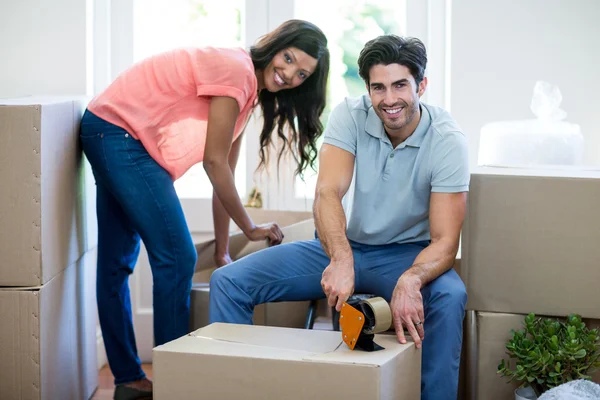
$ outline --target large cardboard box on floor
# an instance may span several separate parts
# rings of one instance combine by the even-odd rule
[[[515,383],[508,383],[508,378],[503,377],[496,373],[498,366],[503,358],[508,359],[505,347],[506,343],[511,337],[511,330],[522,330],[525,315],[468,311],[466,321],[466,331],[464,337],[466,342],[465,367],[466,371],[465,382],[466,400],[514,400],[514,391],[519,385]],[[585,319],[587,328],[600,328],[600,320]],[[592,375],[595,382],[600,383],[600,370]]]
[[[0,286],[36,286],[45,284],[67,266],[73,264],[86,250],[95,246],[95,238],[86,236],[86,232],[95,232],[94,227],[85,228],[86,223],[95,225],[94,218],[90,218],[83,200],[86,192],[85,169],[78,141],[79,123],[85,103],[84,99],[45,97],[27,97],[0,101],[0,184],[2,188],[0,192]]]
[[[0,400],[78,400],[90,398],[98,384],[98,370],[96,354],[96,330],[97,316],[95,298],[96,250],[92,249],[73,264],[59,273],[42,286],[26,288],[0,288],[0,392]]]
[[[491,168],[483,168],[472,174],[467,213],[462,235],[461,274],[468,288],[468,310],[527,314],[531,312],[542,315],[565,315],[576,313],[589,318],[600,318],[600,308],[596,300],[600,278],[600,247],[597,242],[600,229],[600,171],[552,170],[545,171]]]
[[[400,345],[394,335],[376,335],[375,341],[386,349],[374,352],[352,351],[342,342],[340,332],[226,324],[212,324],[193,333],[154,349],[153,360],[154,399],[159,400],[214,399],[225,400],[242,398],[247,400],[280,399],[292,400],[319,399],[358,399],[365,400],[396,399],[411,400],[420,398],[421,351],[412,344]]]
[[[209,287],[210,276],[215,269],[213,257],[215,244],[214,239],[196,240],[196,246],[198,257],[191,296],[191,330],[195,330],[208,325]],[[283,243],[315,239],[315,226],[311,212],[276,211],[248,208],[247,211],[254,222],[258,224],[269,222],[277,222],[281,228],[284,235]],[[309,305],[309,301],[283,302],[262,304],[255,308],[254,319],[254,324],[294,328],[300,328],[304,326]],[[234,231],[230,236],[230,252],[232,259],[237,260],[247,255],[267,248],[267,242],[251,242],[240,231]],[[328,313],[324,302],[320,302],[320,313]]]

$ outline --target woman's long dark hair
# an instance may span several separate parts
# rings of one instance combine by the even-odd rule
[[[326,103],[326,90],[329,71],[329,54],[326,37],[320,29],[312,23],[300,20],[289,20],[259,40],[249,51],[256,70],[264,70],[278,52],[290,47],[295,47],[318,60],[316,70],[297,88],[281,90],[275,93],[263,89],[260,93],[258,99],[263,112],[264,125],[260,137],[260,161],[259,168],[264,167],[268,159],[269,147],[272,143],[272,132],[277,124],[277,134],[283,143],[278,154],[278,164],[286,149],[292,154],[297,164],[296,174],[302,175],[307,166],[313,168],[317,157],[316,141],[324,131],[320,118]],[[284,135],[286,124],[289,129],[289,136]]]

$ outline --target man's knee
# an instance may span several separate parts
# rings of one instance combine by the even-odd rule
[[[226,285],[226,282],[230,280],[227,276],[227,272],[224,272],[225,268],[226,267],[222,267],[217,269],[212,273],[209,281],[210,291],[212,293],[217,290],[223,289]]]
[[[209,283],[210,289],[211,294],[219,292],[226,292],[231,289],[236,269],[234,264],[229,264],[229,265],[218,268],[212,273]]]
[[[450,298],[451,304],[454,304],[464,309],[466,305],[467,301],[467,293],[466,288],[464,284],[460,278],[453,280],[452,284],[447,287],[448,295]]]
[[[432,284],[432,291],[431,295],[433,300],[441,306],[452,308],[459,310],[464,310],[467,302],[467,293],[465,285],[454,271],[450,271],[436,279]]]

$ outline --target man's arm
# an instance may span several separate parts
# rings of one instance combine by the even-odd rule
[[[466,210],[467,192],[453,193],[444,193],[432,192],[430,200],[430,222],[431,244],[421,251],[410,268],[400,276],[393,293],[391,306],[396,333],[401,343],[407,343],[402,329],[404,325],[419,348],[425,336],[423,327],[424,313],[421,290],[424,286],[444,273],[452,267],[458,250],[459,237]]]
[[[346,151],[331,145],[323,144],[320,154],[319,163],[319,174],[315,194],[313,209],[317,231],[323,247],[327,255],[333,260],[352,259],[352,252],[346,236],[346,219],[342,205],[342,199],[349,187],[352,179],[354,166],[354,156]]]
[[[354,169],[354,155],[333,145],[323,144],[320,152],[319,167],[319,174],[315,194],[315,199],[313,208],[317,232],[322,245],[330,260],[330,264],[324,272],[321,284],[326,295],[330,306],[335,306],[339,311],[343,302],[347,300],[354,290],[354,268],[352,251],[346,235],[346,219],[341,202],[351,183]]]
[[[421,288],[453,267],[459,244],[459,238],[466,210],[467,193],[434,193],[430,197],[430,222],[431,244],[418,255],[410,269],[403,274],[401,279],[409,280]]]
[[[215,233],[215,251],[214,258],[218,268],[231,262],[228,245],[229,243],[229,233],[230,217],[220,201],[214,190],[213,191],[212,203],[213,211],[213,221]],[[232,145],[229,155],[229,165],[234,178],[235,176],[235,171],[239,157],[241,146],[242,138],[241,134]]]

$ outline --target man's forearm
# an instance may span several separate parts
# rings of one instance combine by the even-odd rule
[[[454,264],[458,248],[458,243],[454,240],[442,240],[433,242],[420,253],[416,258],[413,264],[400,278],[406,280],[408,279],[414,282],[421,288],[423,287],[450,269]]]
[[[323,189],[317,191],[313,208],[316,228],[322,245],[326,253],[332,261],[340,261],[352,259],[352,251],[346,235],[346,217],[338,193],[334,190]]]

